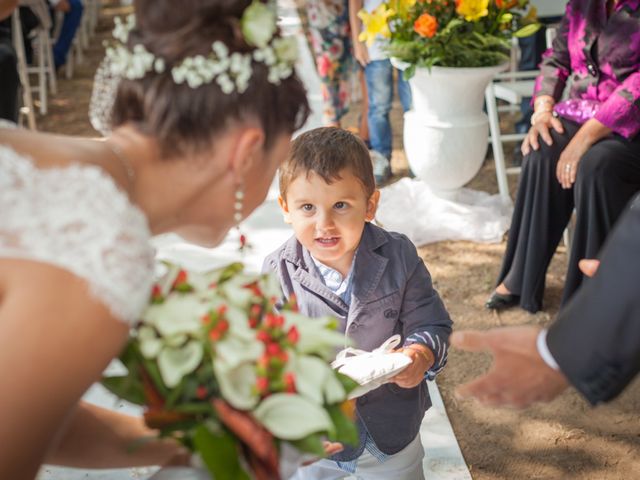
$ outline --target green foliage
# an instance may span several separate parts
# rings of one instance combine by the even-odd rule
[[[200,455],[207,468],[215,480],[250,480],[249,476],[242,468],[239,461],[240,456],[238,450],[239,446],[237,440],[231,435],[223,430],[214,433],[205,425],[200,425],[195,431],[193,439],[193,443]]]

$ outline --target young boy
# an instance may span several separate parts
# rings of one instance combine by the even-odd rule
[[[386,231],[370,223],[374,218],[380,193],[376,190],[369,152],[362,141],[347,131],[327,126],[313,130],[299,136],[293,143],[290,156],[280,169],[280,204],[286,221],[292,225],[295,235],[265,260],[264,270],[277,272],[286,298],[295,293],[301,312],[312,317],[331,315],[339,319],[340,327],[359,349],[371,351],[397,332],[402,336],[403,352],[413,360],[409,367],[394,378],[394,383],[386,384],[357,399],[356,404],[359,444],[309,466],[300,468],[293,479],[339,479],[355,472],[358,478],[406,480],[423,479],[422,466],[423,450],[418,432],[424,414],[430,403],[424,376],[432,378],[443,368],[447,357],[447,345],[452,323],[442,301],[432,286],[430,275],[412,243],[403,235]]]

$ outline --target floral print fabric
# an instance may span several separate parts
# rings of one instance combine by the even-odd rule
[[[541,74],[536,81],[535,96],[550,95],[556,100],[555,111],[562,117],[581,123],[593,117],[617,133],[629,139],[635,137],[640,131],[640,0],[620,0],[608,16],[606,0],[570,0],[551,49],[545,52],[541,65]],[[567,100],[560,100],[568,82],[571,86]]]
[[[323,117],[325,124],[330,125],[338,124],[340,120],[348,111],[352,76],[355,71],[355,64],[352,53],[348,8],[348,0],[313,0],[306,3],[311,42],[320,79],[324,106]]]

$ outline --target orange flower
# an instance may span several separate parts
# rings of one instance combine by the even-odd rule
[[[438,26],[437,20],[434,16],[424,13],[415,21],[414,26],[414,31],[423,37],[432,38],[436,33]]]
[[[518,1],[519,0],[495,0],[496,6],[501,9],[510,9],[517,5]]]

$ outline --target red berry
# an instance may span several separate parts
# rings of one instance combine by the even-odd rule
[[[222,304],[217,310],[218,314],[222,316],[225,314],[228,309],[227,305]]]
[[[267,344],[266,349],[267,355],[272,356],[279,356],[282,352],[280,345],[277,343],[273,342]]]
[[[250,328],[254,329],[258,326],[259,322],[260,321],[256,318],[249,318],[248,321]]]
[[[292,372],[289,372],[285,373],[284,378],[285,388],[288,393],[294,393],[296,392],[295,379],[295,374]]]
[[[278,358],[283,364],[287,362],[289,358],[288,354],[286,351],[282,351],[282,352],[278,354],[276,358]]]
[[[227,320],[223,319],[220,319],[215,328],[217,330],[222,334],[224,334],[229,328],[229,324]]]
[[[196,392],[196,397],[201,400],[205,400],[207,397],[208,392],[206,387],[202,385],[201,385],[197,387]]]
[[[222,333],[216,329],[214,327],[209,333],[209,338],[213,341],[217,341],[221,339]]]
[[[293,344],[297,343],[299,339],[299,333],[296,326],[294,325],[292,326],[291,326],[287,334],[287,340]]]
[[[271,341],[271,337],[266,331],[262,330],[257,333],[256,338],[260,341],[267,343]]]
[[[211,321],[211,318],[209,313],[205,314],[201,317],[201,321],[204,325],[208,325]]]
[[[269,382],[268,378],[264,377],[258,377],[256,381],[256,387],[258,391],[258,392],[263,393],[267,392],[269,387]]]

